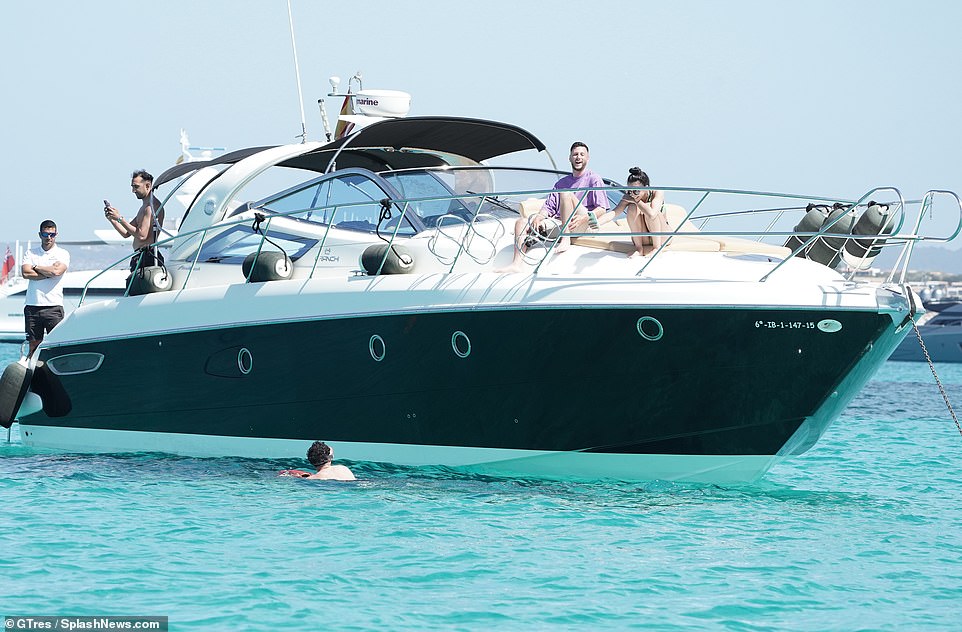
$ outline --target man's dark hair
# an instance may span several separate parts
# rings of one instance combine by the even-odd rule
[[[569,150],[569,153],[575,149],[577,147],[584,147],[586,151],[590,152],[589,148],[588,147],[585,143],[580,141],[575,141],[571,146]]]
[[[48,228],[52,228],[56,229],[57,227],[56,223],[52,220],[48,219],[43,221],[40,225],[40,231],[43,231]]]
[[[131,180],[132,179],[139,177],[145,181],[152,184],[154,179],[152,175],[143,169],[132,172]]]
[[[332,448],[325,443],[320,441],[315,441],[310,447],[307,452],[307,459],[314,467],[319,468],[325,464],[332,462]]]

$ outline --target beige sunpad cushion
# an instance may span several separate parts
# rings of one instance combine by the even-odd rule
[[[703,236],[702,239],[711,239],[719,242],[721,251],[742,254],[761,254],[785,257],[790,256],[791,250],[782,246],[778,246],[744,238],[719,235]],[[664,208],[670,227],[675,228],[687,216],[687,211],[681,206],[665,203]],[[699,232],[689,219],[684,222],[680,232]]]
[[[580,246],[594,248],[627,254],[633,253],[635,249],[629,236],[611,235],[588,235],[572,238],[572,243]],[[677,235],[672,237],[666,246],[666,250],[701,252],[718,252],[721,248],[720,243],[712,238],[693,235]],[[603,233],[629,233],[626,220],[617,220],[602,226],[599,231]]]
[[[681,206],[673,204],[665,203],[663,207],[669,225],[672,229],[676,229],[687,214],[687,211]],[[681,227],[680,232],[699,232],[689,219]]]
[[[712,238],[718,240],[721,246],[721,251],[738,254],[753,254],[770,255],[782,258],[786,258],[791,254],[792,250],[786,247],[765,243],[744,238],[724,236],[712,236]]]
[[[636,251],[629,236],[611,235],[588,235],[573,238],[572,243],[577,245],[630,254]],[[665,249],[701,252],[718,252],[721,248],[720,242],[713,238],[687,234],[672,236]],[[599,227],[599,233],[629,233],[626,219],[619,219]],[[684,217],[683,211],[679,219]]]
[[[791,249],[743,238],[715,235],[698,235],[698,230],[689,220],[683,223],[680,233],[671,238],[665,248],[667,250],[697,252],[715,252],[720,251],[741,254],[759,254],[786,257],[791,253]],[[629,236],[622,237],[617,235],[603,236],[588,235],[572,238],[572,243],[582,246],[629,254],[635,251]],[[665,204],[665,210],[670,228],[675,229],[688,213],[684,208],[673,204]],[[629,233],[626,220],[620,219],[600,227],[600,233]]]
[[[698,230],[690,220],[682,222],[687,214],[686,210],[678,205],[665,203],[664,207],[669,226],[673,229],[682,224],[680,232],[686,234],[673,236],[666,246],[666,250],[701,252],[716,252],[720,251],[744,254],[751,253],[786,257],[791,253],[791,249],[743,238],[713,235],[709,236],[697,235]],[[635,249],[629,237],[616,235],[588,235],[572,238],[572,244],[627,254],[633,253]],[[530,198],[520,202],[521,217],[529,217],[542,209],[545,200],[541,198]],[[606,233],[625,233],[629,232],[626,220],[620,219],[602,226],[599,232]]]
[[[530,198],[520,202],[520,212],[522,217],[526,218],[534,215],[542,209],[546,199],[538,198]]]

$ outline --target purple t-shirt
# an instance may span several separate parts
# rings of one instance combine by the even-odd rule
[[[555,183],[553,189],[567,189],[587,187],[604,187],[605,185],[601,177],[589,170],[585,170],[580,177],[569,175],[562,178]],[[608,199],[604,191],[574,192],[577,198],[582,201],[580,205],[589,211],[599,207],[608,210]],[[560,196],[556,193],[552,193],[547,199],[542,209],[546,216],[556,218],[560,217],[559,204]]]

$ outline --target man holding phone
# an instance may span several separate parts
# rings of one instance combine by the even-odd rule
[[[28,357],[31,357],[46,334],[64,319],[63,301],[63,274],[67,271],[70,261],[69,253],[55,243],[58,232],[55,222],[49,219],[43,221],[40,226],[41,248],[37,250],[27,250],[22,257],[21,274],[28,282],[24,311],[26,340],[30,343]]]
[[[117,209],[104,199],[104,215],[122,237],[133,237],[133,247],[135,253],[130,262],[130,269],[132,273],[139,264],[143,267],[163,264],[163,258],[157,250],[148,248],[157,241],[159,227],[163,225],[164,213],[160,203],[153,194],[153,176],[144,170],[139,170],[132,173],[131,190],[142,204],[135,217],[129,221],[123,218]]]

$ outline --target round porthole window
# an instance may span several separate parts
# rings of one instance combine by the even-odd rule
[[[371,355],[374,360],[379,362],[384,359],[386,352],[386,346],[384,341],[380,336],[375,334],[370,338],[369,345],[369,350]]]
[[[656,341],[662,338],[664,331],[662,325],[656,318],[645,316],[638,319],[636,326],[638,332],[645,340]]]
[[[244,376],[251,372],[253,365],[253,360],[251,352],[246,348],[242,348],[238,351],[237,360],[237,365],[239,370]]]
[[[470,340],[464,332],[460,331],[456,331],[452,336],[451,343],[454,353],[461,358],[467,358],[471,352],[471,345]]]

